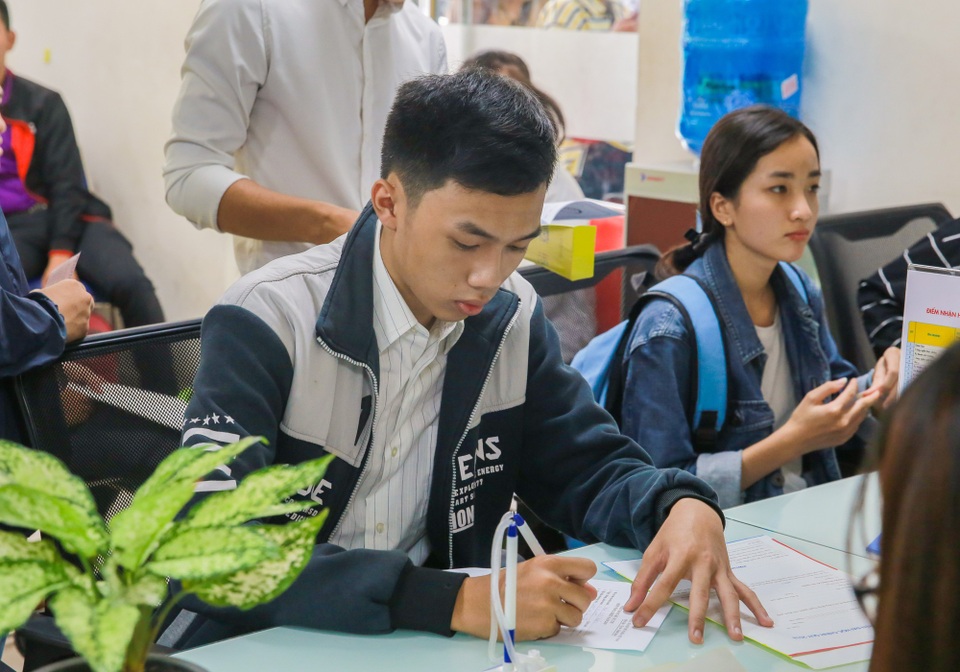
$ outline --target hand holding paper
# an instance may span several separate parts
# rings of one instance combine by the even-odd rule
[[[49,263],[44,275],[41,286],[46,287],[67,279],[76,279],[75,274],[76,266],[80,256],[80,252],[71,256],[67,253],[62,253],[58,254],[51,254]]]

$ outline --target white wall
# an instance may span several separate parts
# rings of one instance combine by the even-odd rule
[[[808,49],[805,67],[802,116],[819,138],[824,167],[831,171],[830,211],[834,213],[941,200],[954,214],[960,216],[960,171],[956,167],[960,151],[960,126],[956,110],[960,110],[960,3],[950,0],[904,3],[898,0],[811,0],[808,18]],[[688,158],[674,134],[679,103],[681,3],[677,0],[642,0],[640,12],[640,54],[635,161],[666,162]]]
[[[637,100],[636,95],[637,33],[609,33],[530,28],[450,24],[442,27],[448,50],[448,59],[451,70],[458,68],[466,58],[481,50],[496,49],[511,51],[519,55],[528,63],[534,84],[556,99],[565,117],[567,135],[574,137],[633,142]]]
[[[808,21],[808,51],[802,115],[820,139],[824,164],[832,169],[831,210],[837,212],[941,200],[955,216],[960,216],[960,122],[960,4],[954,0],[928,0],[905,3],[899,0],[811,0]]]
[[[9,0],[12,26],[19,38],[7,64],[16,72],[61,92],[71,112],[92,189],[112,206],[117,227],[134,243],[136,255],[155,284],[169,320],[201,317],[236,275],[230,238],[208,231],[200,232],[166,207],[161,172],[163,145],[170,132],[170,114],[179,86],[179,67],[183,57],[183,39],[199,4],[197,0],[165,0],[161,2],[113,0]]]
[[[117,224],[134,243],[138,257],[155,283],[170,320],[202,315],[236,275],[229,237],[197,230],[166,208],[161,177],[162,147],[170,128],[169,116],[178,88],[183,39],[199,0],[83,0],[8,0],[19,43],[8,61],[15,70],[61,91],[71,108],[92,187],[114,207]],[[960,3],[950,0],[903,3],[898,0],[812,0],[808,26],[809,44],[803,115],[821,139],[825,167],[832,169],[832,212],[938,200],[960,216],[960,132],[956,111],[960,109]],[[495,46],[516,51],[529,61],[536,82],[559,101],[570,121],[569,134],[637,141],[637,160],[669,161],[686,156],[674,135],[679,92],[680,0],[643,0],[640,35],[593,35],[512,28],[446,26],[452,68],[477,49]]]

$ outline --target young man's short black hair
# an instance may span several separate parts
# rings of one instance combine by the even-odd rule
[[[443,187],[450,179],[468,189],[508,196],[531,193],[551,180],[557,157],[555,129],[550,117],[539,101],[523,86],[505,77],[484,70],[468,70],[449,75],[429,75],[407,82],[400,87],[387,120],[382,152],[382,178],[393,172],[397,174],[412,205],[416,206],[425,192]]]
[[[9,12],[7,4],[4,0],[0,0],[0,20],[2,20],[4,27],[8,30],[10,29]]]

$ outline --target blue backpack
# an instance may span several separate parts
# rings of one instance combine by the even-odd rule
[[[667,299],[677,306],[695,339],[697,355],[694,369],[695,405],[690,422],[696,452],[710,452],[725,421],[727,406],[727,362],[724,339],[712,292],[701,280],[687,275],[675,275],[658,283],[640,297],[631,309],[629,318],[591,340],[574,358],[571,365],[583,375],[591,386],[595,398],[620,424],[625,380],[624,358],[634,325],[645,305],[655,298]],[[809,303],[809,298],[797,269],[785,261],[780,266],[804,300]]]

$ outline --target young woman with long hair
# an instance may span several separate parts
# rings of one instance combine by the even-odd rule
[[[898,378],[899,349],[888,350],[871,373],[860,376],[852,364],[841,358],[825,321],[821,292],[801,270],[794,268],[806,291],[800,293],[779,263],[799,260],[816,225],[821,171],[816,138],[806,126],[776,108],[756,106],[733,111],[719,120],[704,142],[699,173],[701,233],[664,256],[656,274],[661,277],[682,273],[698,278],[713,295],[724,339],[729,380],[726,420],[712,447],[696,447],[690,427],[696,392],[696,343],[679,308],[666,299],[656,299],[644,308],[633,330],[626,357],[627,374],[622,412],[623,430],[649,452],[658,466],[686,468],[713,486],[724,508],[841,478],[834,448],[852,440],[871,408],[890,397]]]

